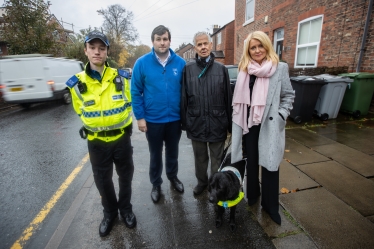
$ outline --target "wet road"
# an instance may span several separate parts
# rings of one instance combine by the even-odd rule
[[[185,192],[181,194],[173,190],[163,171],[162,198],[156,206],[150,199],[151,186],[148,175],[149,155],[148,148],[144,133],[139,132],[134,124],[133,140],[135,166],[132,202],[134,211],[137,216],[138,224],[135,229],[126,229],[121,219],[117,221],[109,237],[99,238],[98,229],[102,216],[102,209],[98,192],[93,182],[89,161],[84,166],[46,217],[35,227],[32,236],[20,244],[25,248],[45,248],[65,216],[75,217],[63,239],[56,248],[230,248],[275,248],[270,239],[243,201],[239,204],[236,215],[237,231],[232,233],[228,225],[228,214],[220,230],[214,227],[215,214],[213,205],[208,202],[208,192],[196,197],[191,192],[196,183],[194,172],[191,142],[183,131],[180,144],[179,169],[179,177],[185,187]],[[0,129],[1,143],[0,162],[2,173],[0,177],[0,208],[1,218],[0,248],[9,248],[22,236],[24,231],[71,173],[87,154],[86,142],[78,137],[78,130],[82,124],[71,107],[55,104],[40,104],[28,110],[17,110],[0,113]],[[83,202],[76,214],[67,212],[80,192],[88,187],[87,197],[80,198]],[[118,192],[117,177],[114,173],[115,186]]]
[[[0,248],[10,248],[39,212],[87,153],[86,142],[81,139],[77,139],[80,122],[73,110],[71,105],[62,105],[52,102],[53,103],[38,104],[27,110],[15,108],[0,112],[0,166],[1,170],[0,179],[0,221]],[[53,228],[57,226],[84,182],[78,179],[86,179],[91,170],[85,165],[61,198],[56,204],[44,221],[34,227],[34,232],[26,244],[43,244],[53,232]]]

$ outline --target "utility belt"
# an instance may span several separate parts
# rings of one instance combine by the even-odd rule
[[[130,137],[132,133],[132,122],[131,124],[124,128],[117,129],[105,131],[95,132],[93,132],[87,129],[86,129],[83,125],[79,131],[81,138],[86,139],[88,134],[91,135],[95,135],[98,137],[110,137],[119,135],[123,133],[129,133]]]

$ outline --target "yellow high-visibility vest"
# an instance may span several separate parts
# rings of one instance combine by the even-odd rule
[[[75,82],[73,79],[74,75],[67,83],[71,92],[73,105],[74,109],[81,119],[85,128],[93,132],[97,132],[118,129],[123,129],[132,123],[132,113],[130,87],[128,80],[122,76],[123,84],[122,91],[117,91],[114,81],[118,74],[118,70],[108,67],[104,67],[101,81],[92,78],[83,71],[75,75]],[[88,134],[88,139],[92,140],[95,138],[108,142],[116,140],[123,135],[123,133],[118,135],[109,137],[100,137],[96,134],[92,135]],[[78,88],[78,80],[82,83],[86,84],[87,91],[81,94]]]

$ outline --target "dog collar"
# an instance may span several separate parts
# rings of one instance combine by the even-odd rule
[[[228,208],[236,205],[242,200],[244,196],[244,192],[239,192],[239,193],[238,197],[234,200],[224,201],[220,201],[219,200],[218,205],[223,207],[225,208]]]
[[[240,184],[242,184],[242,180],[240,172],[234,167],[230,166],[226,166],[220,170],[222,171],[220,172],[231,171],[238,177]]]

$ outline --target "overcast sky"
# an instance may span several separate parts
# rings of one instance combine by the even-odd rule
[[[174,49],[184,42],[187,43],[192,43],[193,35],[199,31],[209,31],[211,34],[213,25],[216,24],[221,27],[234,20],[235,4],[235,0],[138,0],[128,0],[124,1],[108,0],[50,0],[51,4],[50,9],[51,13],[55,15],[57,19],[74,25],[74,31],[77,32],[81,29],[92,27],[100,27],[103,22],[103,18],[98,15],[96,11],[103,8],[106,9],[109,5],[116,4],[121,4],[124,8],[133,12],[134,16],[133,24],[138,31],[140,43],[145,44],[152,47],[151,38],[151,33],[154,28],[161,24],[169,28],[171,33],[171,48]],[[64,24],[65,28],[71,29],[71,26]]]

